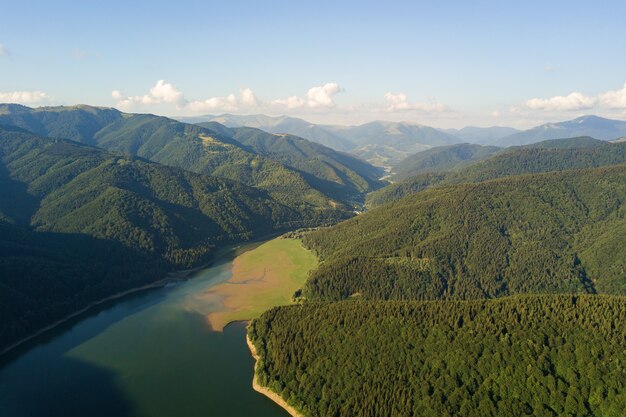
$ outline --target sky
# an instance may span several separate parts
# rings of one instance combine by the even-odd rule
[[[297,1],[248,0],[208,1],[63,1],[0,0],[0,102],[14,102],[32,106],[88,104],[114,107],[127,112],[146,112],[175,117],[222,113],[288,115],[318,123],[359,124],[375,120],[405,121],[445,128],[498,125],[525,128],[543,123],[572,119],[586,113],[626,120],[626,1],[434,1]]]

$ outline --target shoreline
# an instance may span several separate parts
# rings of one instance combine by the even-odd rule
[[[0,359],[14,350],[26,343],[87,312],[91,309],[107,302],[112,301],[139,292],[164,287],[169,284],[182,282],[188,280],[192,274],[213,265],[221,260],[230,256],[236,256],[237,250],[243,246],[251,245],[281,235],[276,232],[247,241],[229,244],[217,250],[211,260],[194,268],[177,270],[168,272],[165,277],[151,283],[125,290],[92,302],[86,306],[36,331],[6,347],[0,350]]]
[[[182,276],[184,271],[178,271],[175,273],[169,273],[167,277],[146,285],[129,289],[121,292],[116,293],[88,304],[88,305],[46,326],[8,346],[0,351],[0,358],[22,345],[43,334],[54,329],[59,326],[75,318],[104,303],[118,299],[131,294],[152,289],[161,288],[169,284],[181,282],[188,279]],[[194,272],[192,269],[187,274]]]
[[[254,370],[254,374],[252,384],[252,388],[259,393],[265,396],[288,412],[291,416],[296,417],[306,417],[293,407],[286,402],[282,397],[268,388],[260,385],[258,381],[256,370],[257,365],[260,358],[259,357],[254,346],[247,333],[246,334],[246,341],[251,354],[255,361]]]

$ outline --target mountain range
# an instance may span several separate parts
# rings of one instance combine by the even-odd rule
[[[603,140],[612,140],[626,136],[626,122],[593,116],[583,116],[570,121],[546,124],[523,131],[508,127],[466,127],[462,129],[438,129],[413,123],[376,121],[357,126],[347,126],[314,124],[301,119],[286,116],[274,117],[263,115],[244,116],[228,114],[216,116],[209,115],[182,119],[191,123],[198,123],[215,121],[230,127],[253,127],[273,133],[295,135],[342,151],[346,151],[361,157],[374,165],[390,169],[408,156],[434,147],[466,142],[471,143],[504,147],[528,144],[545,140],[583,136],[588,136]]]
[[[4,319],[0,327],[0,348],[93,302],[119,292],[162,279],[168,271],[198,266],[211,260],[218,247],[292,229],[332,224],[351,216],[364,200],[364,194],[385,185],[378,180],[381,170],[357,158],[297,137],[270,134],[254,129],[231,129],[214,123],[209,128],[187,124],[159,116],[122,113],[114,109],[85,106],[33,108],[16,105],[0,105],[0,195],[0,260],[0,312]]]

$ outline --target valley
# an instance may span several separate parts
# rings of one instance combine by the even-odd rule
[[[202,415],[210,408],[217,415],[305,415],[562,415],[610,415],[623,407],[619,394],[623,368],[605,365],[626,361],[616,338],[626,285],[624,201],[626,197],[625,142],[582,136],[552,138],[514,147],[463,143],[431,128],[406,128],[394,123],[346,128],[307,128],[344,137],[344,146],[362,137],[363,149],[402,148],[406,158],[364,161],[354,146],[343,152],[286,132],[271,133],[255,127],[227,126],[212,120],[190,124],[162,117],[87,106],[44,108],[2,105],[0,113],[0,188],[12,198],[0,200],[0,298],[2,347],[7,347],[69,316],[73,318],[5,353],[0,373],[0,411],[5,415],[62,415],[68,401],[80,415],[168,416],[183,408],[189,416]],[[35,382],[38,369],[47,369],[47,380],[57,387],[44,396],[44,386]],[[524,133],[490,128],[484,140],[495,143],[494,135]],[[141,288],[146,289],[114,301],[100,301]],[[23,399],[34,394],[42,399],[30,405]],[[578,376],[586,373],[596,375],[592,384]],[[431,134],[423,147],[415,137]],[[68,400],[71,391],[78,391],[78,401]],[[99,393],[113,401],[104,406]],[[392,130],[396,139],[381,139]],[[475,139],[476,129],[463,133]]]

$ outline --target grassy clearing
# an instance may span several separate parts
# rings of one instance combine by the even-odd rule
[[[213,329],[220,331],[230,322],[238,320],[248,320],[257,317],[266,310],[274,306],[290,304],[295,291],[303,286],[308,276],[308,272],[317,266],[317,258],[309,251],[303,247],[299,239],[281,238],[276,238],[238,256],[233,262],[232,278],[225,282],[212,288],[211,293],[220,296],[225,309],[208,314],[207,319]]]

